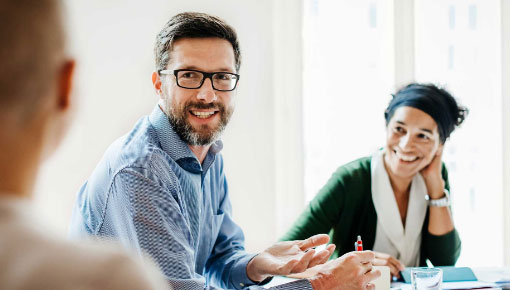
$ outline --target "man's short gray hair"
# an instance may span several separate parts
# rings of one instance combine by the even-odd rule
[[[183,38],[200,38],[215,37],[224,39],[230,42],[233,48],[234,52],[236,71],[239,72],[241,61],[241,54],[236,32],[233,28],[220,18],[203,13],[191,12],[184,12],[176,15],[169,20],[157,36],[154,50],[155,56],[156,70],[158,71],[166,69],[169,62],[173,43],[177,40]]]

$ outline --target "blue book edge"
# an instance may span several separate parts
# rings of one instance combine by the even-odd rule
[[[478,280],[471,268],[467,267],[458,267],[448,266],[446,267],[435,267],[443,270],[443,282],[450,282],[471,281],[478,281]],[[402,280],[406,283],[411,283],[411,268],[407,268],[401,271],[401,276]]]

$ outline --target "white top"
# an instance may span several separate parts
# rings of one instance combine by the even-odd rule
[[[81,289],[170,289],[166,281],[154,265],[150,262],[143,263],[128,256],[120,250],[106,244],[90,241],[85,244],[73,243],[57,238],[41,225],[37,225],[38,219],[33,214],[29,201],[19,198],[7,197],[0,195],[0,289],[6,290],[39,289]]]
[[[427,204],[425,198],[427,191],[426,185],[423,178],[420,174],[415,175],[412,180],[408,207],[405,228],[402,224],[399,211],[390,180],[385,168],[383,158],[385,150],[379,150],[372,155],[371,166],[372,197],[377,215],[377,226],[374,246],[373,250],[378,252],[387,253],[401,261],[407,267],[419,266],[422,229],[427,209]]]

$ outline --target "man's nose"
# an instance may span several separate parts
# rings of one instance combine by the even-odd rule
[[[207,103],[210,103],[216,101],[217,99],[216,93],[212,86],[212,82],[209,78],[205,78],[204,82],[200,88],[198,93],[197,96],[198,99],[203,101]]]

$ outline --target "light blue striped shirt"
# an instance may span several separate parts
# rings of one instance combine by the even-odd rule
[[[172,128],[166,116],[157,105],[151,114],[140,119],[132,130],[111,145],[88,180],[79,191],[73,213],[69,235],[73,237],[93,235],[117,239],[125,246],[140,253],[146,252],[157,262],[172,286],[176,289],[213,289],[217,288],[240,289],[254,284],[246,275],[246,265],[254,255],[244,251],[244,235],[239,226],[234,223],[226,178],[223,169],[223,160],[221,155],[222,143],[218,141],[212,145],[203,163],[199,162],[186,143],[181,140]],[[277,288],[282,289],[311,289],[310,282],[302,280]],[[256,286],[249,289],[260,289]]]

